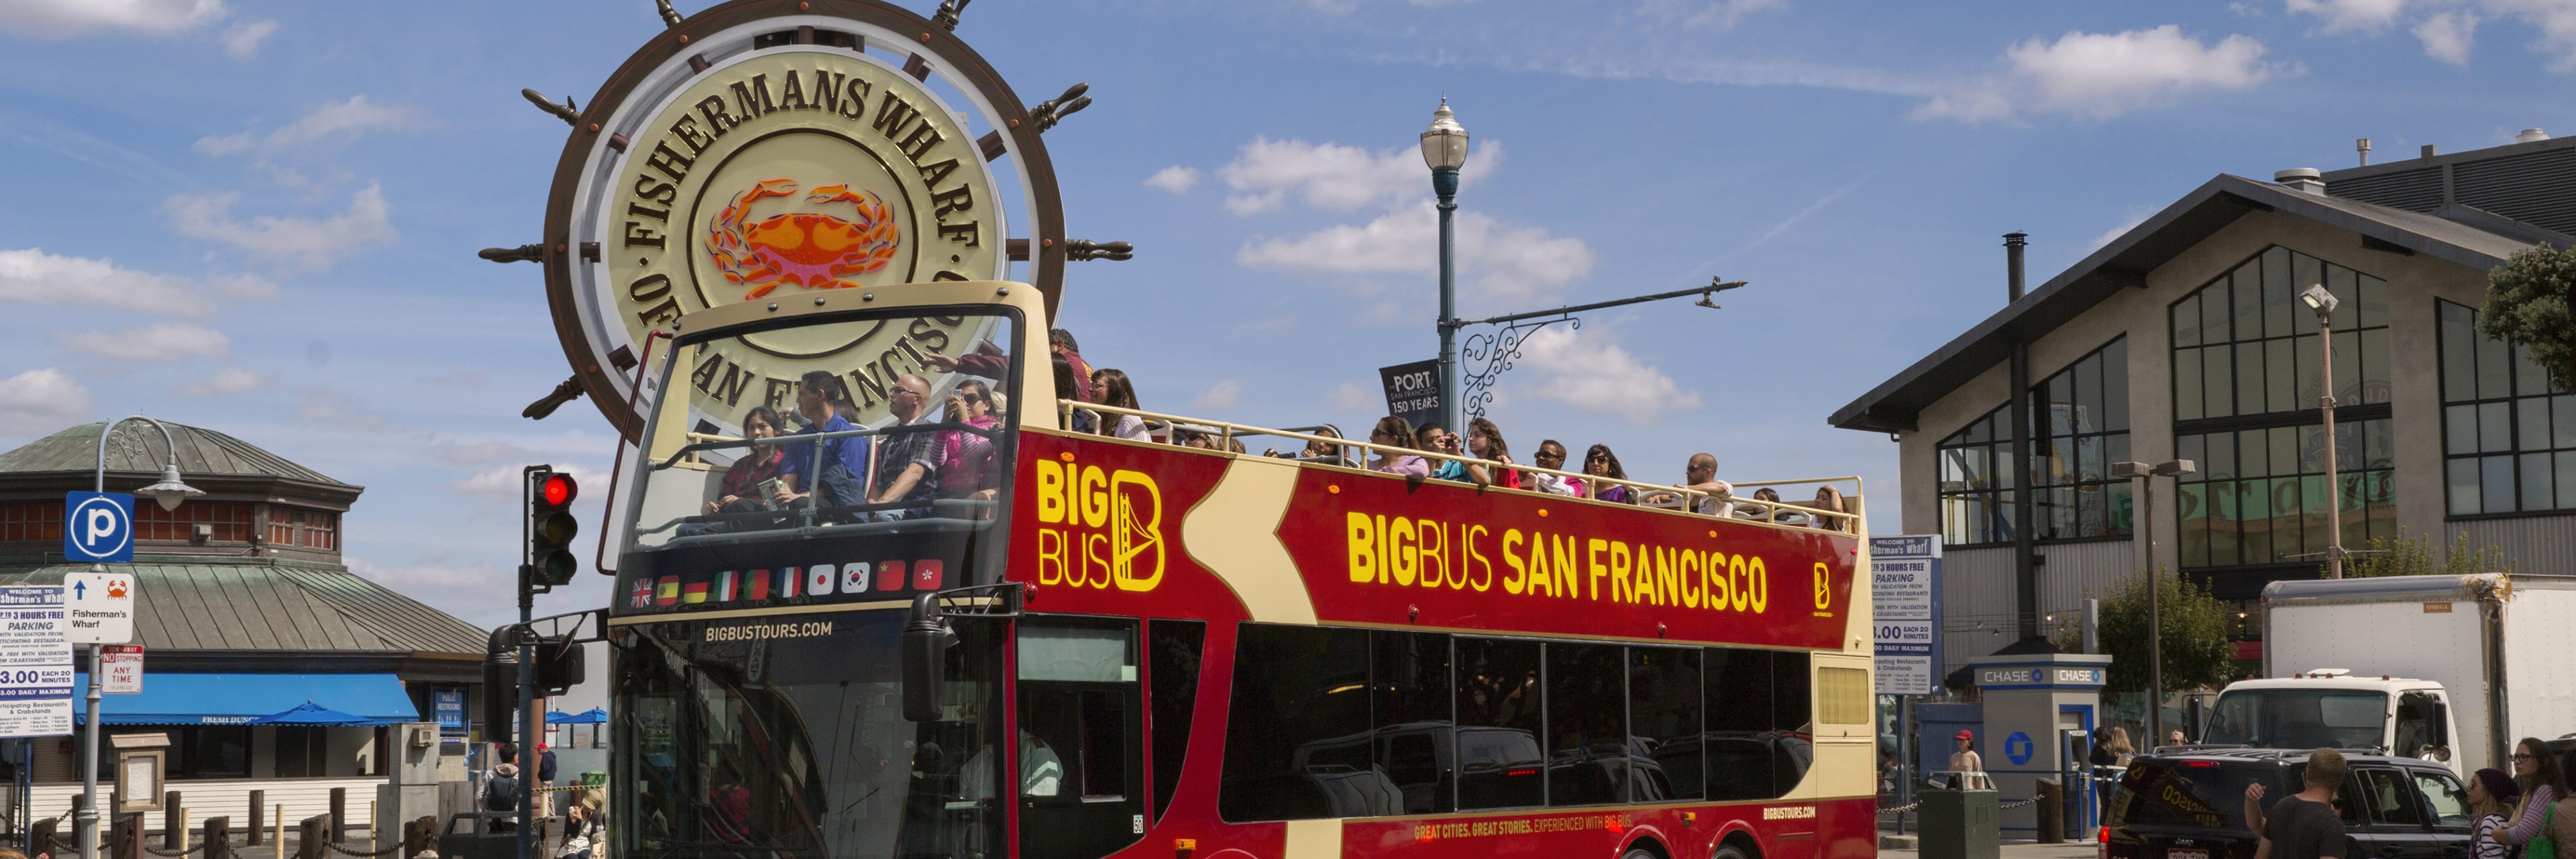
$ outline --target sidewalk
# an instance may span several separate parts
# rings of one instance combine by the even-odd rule
[[[2041,844],[2029,841],[2006,840],[2000,844],[2000,859],[2093,859],[2097,854],[2096,844],[2090,842],[2071,842],[2056,844]],[[1918,851],[1912,850],[1882,849],[1878,855],[1883,859],[1917,859]]]

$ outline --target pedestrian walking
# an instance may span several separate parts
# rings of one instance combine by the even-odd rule
[[[2259,783],[2247,787],[2246,802],[2249,822],[2259,819],[2259,840],[2254,859],[2346,859],[2347,834],[2342,819],[2332,806],[2349,770],[2343,754],[2331,748],[2318,748],[2310,753],[2302,775],[2305,790],[2276,802],[2267,815],[2259,814],[2259,802],[2264,790]]]

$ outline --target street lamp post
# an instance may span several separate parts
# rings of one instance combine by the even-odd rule
[[[2332,368],[2332,314],[2340,301],[2320,283],[2310,285],[2300,295],[2300,299],[2317,314],[2320,334],[2322,391],[2320,398],[2323,426],[2323,448],[2326,490],[2329,513],[2329,545],[2327,551],[2328,579],[2342,579],[2344,551],[2341,540],[2340,493],[2338,474],[2335,408]]]
[[[88,651],[89,681],[85,697],[85,728],[83,766],[84,802],[75,815],[75,828],[79,835],[81,859],[98,859],[98,766],[101,726],[101,644],[91,643]],[[114,429],[128,421],[141,420],[152,424],[164,435],[167,457],[157,482],[137,490],[137,494],[149,497],[165,511],[173,510],[185,500],[205,493],[182,482],[177,468],[175,442],[167,427],[158,421],[142,415],[134,415],[106,424],[102,429],[97,446],[94,492],[104,493],[105,458],[107,442]],[[93,563],[90,572],[105,573],[105,566]]]
[[[2138,564],[2147,577],[2149,682],[2147,735],[2149,749],[2164,742],[2164,734],[2161,716],[2162,675],[2161,670],[2160,578],[2156,574],[2153,554],[2152,479],[2159,476],[2175,476],[2194,472],[2197,468],[2191,460],[2174,460],[2151,466],[2140,462],[2121,462],[2112,465],[2112,475],[2132,478],[2135,511],[2133,541],[2137,548]]]
[[[1444,95],[1429,128],[1419,136],[1423,159],[1432,172],[1433,188],[1438,199],[1439,237],[1438,258],[1440,314],[1439,318],[1441,385],[1441,415],[1451,431],[1459,431],[1459,376],[1456,364],[1454,293],[1453,234],[1454,199],[1459,185],[1459,172],[1468,154],[1469,134],[1455,120]]]

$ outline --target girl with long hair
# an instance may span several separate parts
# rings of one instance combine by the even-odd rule
[[[2495,830],[2507,824],[2509,811],[2519,795],[2519,790],[2513,779],[2500,769],[2486,768],[2474,772],[2466,787],[2473,825],[2469,859],[2509,859],[2510,847],[2495,838]]]
[[[1091,390],[1093,402],[1107,406],[1129,409],[1140,409],[1128,377],[1121,370],[1104,368],[1093,371]],[[1142,417],[1132,415],[1111,415],[1104,413],[1101,420],[1102,434],[1133,441],[1151,441]]]
[[[2527,737],[2516,744],[2512,757],[2513,771],[2522,795],[2508,822],[2491,828],[2497,840],[2507,845],[2525,845],[2542,832],[2551,806],[2568,793],[2566,780],[2558,759],[2541,739]]]
[[[1378,458],[1369,463],[1370,470],[1410,477],[1430,477],[1430,468],[1421,456],[1380,449]],[[1390,415],[1379,420],[1372,430],[1369,440],[1372,444],[1384,446],[1401,446],[1416,443],[1409,423],[1404,418]]]
[[[1627,477],[1615,454],[1605,444],[1594,444],[1588,448],[1582,471],[1593,478],[1605,478],[1624,481]],[[1635,503],[1630,488],[1624,484],[1614,484],[1602,479],[1585,480],[1584,492],[1589,497],[1615,503],[1630,504]]]
[[[1477,417],[1468,422],[1467,450],[1476,458],[1500,463],[1505,467],[1491,468],[1481,464],[1471,463],[1466,466],[1470,478],[1478,484],[1514,489],[1523,488],[1520,472],[1511,466],[1516,464],[1511,458],[1508,447],[1497,426],[1487,418]]]

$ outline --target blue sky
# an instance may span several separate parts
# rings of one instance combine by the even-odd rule
[[[1136,242],[1134,261],[1075,265],[1062,315],[1095,365],[1126,369],[1146,406],[1276,425],[1364,422],[1379,410],[1374,368],[1434,355],[1432,210],[1415,140],[1444,92],[1475,139],[1462,196],[1461,314],[1479,316],[1744,279],[1715,312],[1677,301],[1590,314],[1580,331],[1543,334],[1503,382],[1494,415],[1523,456],[1542,438],[1613,445],[1635,476],[1676,478],[1688,453],[1713,451],[1732,480],[1859,474],[1884,499],[1900,480],[1887,437],[1830,429],[1825,416],[2002,304],[2001,232],[2029,230],[2035,284],[2212,175],[2353,164],[2352,139],[2372,137],[2380,160],[2502,144],[2526,126],[2575,132],[2576,4],[2563,0],[2303,0],[2194,4],[1819,4],[1785,0],[981,1],[960,30],[1032,103],[1085,80],[1098,103],[1048,134],[1074,236]],[[483,625],[507,618],[515,469],[540,460],[603,475],[614,453],[612,433],[587,402],[532,423],[517,412],[567,375],[535,267],[477,261],[475,249],[533,241],[565,127],[521,101],[519,87],[583,99],[660,25],[648,1],[341,3],[242,0],[0,0],[0,315],[0,446],[132,411],[228,431],[367,490],[347,520],[346,554],[357,571]],[[588,576],[550,609],[603,604],[607,580]]]

